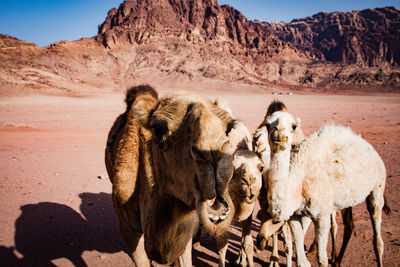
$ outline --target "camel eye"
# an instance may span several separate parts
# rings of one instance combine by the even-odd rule
[[[261,165],[259,168],[260,173],[262,173],[264,169],[263,165],[262,167]]]
[[[160,125],[155,125],[154,129],[153,127],[154,135],[155,135],[157,139],[161,139],[165,134],[166,132],[166,128],[165,128]]]
[[[296,130],[297,126],[298,125],[294,124],[292,126],[293,131]]]
[[[241,178],[242,183],[247,185],[248,184],[245,178],[246,177],[242,177],[242,180]]]
[[[165,142],[166,136],[168,132],[168,127],[166,122],[164,121],[156,121],[149,126],[151,127],[156,141],[159,146],[161,147],[164,142]]]

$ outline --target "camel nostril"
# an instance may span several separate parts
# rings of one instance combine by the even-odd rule
[[[273,142],[278,144],[287,143],[288,141],[288,136],[284,135],[275,135],[277,136],[272,136],[271,139]]]
[[[224,197],[219,195],[216,199],[218,203],[222,204],[225,208],[228,208],[229,206],[227,202]]]
[[[206,201],[207,203],[210,207],[213,206],[216,200],[216,197],[213,197],[215,198]]]
[[[274,218],[273,220],[273,224],[276,224],[281,222],[282,221],[277,218]]]

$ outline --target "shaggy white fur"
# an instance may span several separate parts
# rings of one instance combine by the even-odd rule
[[[271,126],[276,121],[274,127],[278,127],[282,130],[286,129],[293,130],[293,137],[291,155],[297,155],[298,149],[298,145],[305,137],[300,125],[301,121],[298,117],[295,121],[296,128],[289,124],[284,125],[284,121],[292,123],[291,115],[287,113],[287,107],[281,102],[277,101],[273,101],[268,108],[268,110],[263,122],[256,131],[254,135],[253,142],[254,150],[262,160],[266,171],[263,175],[265,188],[267,193],[270,179],[269,171],[271,163],[271,149],[269,143],[268,131],[267,126]],[[289,226],[286,221],[281,221],[277,223],[272,219],[267,211],[270,205],[268,200],[263,200],[261,204],[261,209],[260,214],[261,224],[259,233],[257,237],[257,245],[261,250],[267,245],[267,240],[273,235],[273,252],[270,259],[270,267],[275,266],[279,266],[279,256],[277,248],[278,234],[282,233],[285,240],[285,245],[287,264],[289,267],[291,264],[292,246],[291,235],[288,230]],[[336,254],[335,245],[335,239],[337,230],[337,226],[335,218],[336,210],[331,214],[332,253],[332,264],[336,264],[340,265],[340,263],[354,227],[351,212],[351,207],[342,210],[342,215],[344,219],[345,229],[345,236],[339,256]],[[286,194],[281,194],[274,198],[284,200],[286,207],[290,210],[296,209],[296,203],[300,199],[291,200],[289,196],[294,196],[299,195],[297,192]],[[312,220],[308,217],[301,217],[301,224],[305,234]],[[279,194],[299,187],[283,188],[274,192]],[[285,173],[280,174],[271,175],[271,177],[277,177],[281,176]],[[316,247],[316,242],[311,248],[311,254]],[[275,134],[274,139],[279,139],[279,134]],[[280,171],[284,172],[288,170],[282,167]],[[283,147],[275,146],[275,151]],[[277,170],[278,166],[274,166],[273,170]],[[289,208],[291,204],[293,208]],[[284,187],[284,184],[279,185]]]
[[[288,112],[276,112],[268,118],[269,136],[269,142],[272,150],[268,198],[270,202],[270,214],[277,220],[289,220],[295,240],[299,266],[310,266],[304,254],[304,236],[300,221],[302,216],[310,217],[316,225],[316,238],[318,246],[318,256],[320,265],[327,266],[328,262],[326,251],[327,240],[330,227],[330,215],[337,210],[355,206],[367,198],[369,210],[374,226],[375,241],[374,245],[378,260],[378,264],[382,265],[383,242],[380,235],[381,212],[384,204],[383,194],[385,185],[386,173],[383,162],[374,148],[358,135],[353,133],[349,128],[332,125],[326,125],[299,144],[297,154],[291,157],[290,151],[293,138],[293,133],[296,128],[296,121]]]
[[[283,234],[287,266],[291,266],[293,250],[292,247],[292,238],[288,224],[284,221],[278,222],[278,223],[271,219],[270,215],[266,213],[266,209],[269,207],[269,203],[264,201],[260,201],[261,210],[259,215],[260,215],[261,224],[259,233],[257,239],[257,244],[260,249],[264,249],[267,244],[267,240],[272,236],[273,240],[272,249],[269,267],[279,267],[278,239],[278,235]],[[267,185],[264,191],[268,191],[270,165],[271,157],[271,149],[268,140],[268,131],[263,122],[259,127],[254,134],[253,143],[253,148],[254,150],[262,160],[265,170],[263,174],[264,185]]]
[[[373,147],[358,135],[354,134],[351,129],[340,126],[326,125],[323,128],[306,139],[300,147],[299,152],[293,160],[291,174],[304,177],[303,190],[309,192],[309,197],[313,199],[318,196],[324,196],[324,199],[331,201],[332,206],[331,211],[337,210],[356,205],[362,202],[372,190],[381,184],[385,180],[386,174],[384,163]],[[322,201],[309,207],[308,211],[315,216],[323,208],[327,208]],[[332,185],[328,188],[323,187],[327,184]],[[307,169],[307,176],[303,173]]]

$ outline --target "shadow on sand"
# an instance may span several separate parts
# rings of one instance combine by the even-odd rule
[[[239,234],[241,234],[241,227],[239,222],[235,221],[230,225],[231,230],[229,234],[229,242],[228,249],[226,255],[226,266],[236,266],[235,261],[237,260],[241,247],[241,236],[238,235],[232,232],[232,229],[239,231]],[[216,256],[211,255],[203,251],[203,249],[197,248],[193,248],[192,254],[193,262],[193,266],[218,266],[218,255]],[[200,241],[201,246],[214,253],[218,254],[217,246],[215,238],[202,231]],[[257,256],[255,252],[253,260],[261,266],[265,266],[268,264]],[[254,219],[252,225],[252,230],[259,231],[259,224]],[[270,247],[266,249],[272,250],[272,248]]]
[[[124,244],[119,234],[118,223],[112,207],[110,194],[102,193],[97,194],[93,193],[83,193],[78,196],[81,198],[80,210],[82,215],[66,205],[49,202],[43,202],[36,204],[29,204],[21,207],[22,215],[15,221],[15,250],[23,256],[21,260],[14,255],[14,248],[0,247],[0,266],[55,266],[50,260],[61,258],[66,258],[73,263],[74,266],[88,266],[82,258],[82,252],[95,250],[101,252],[113,253],[124,250]]]
[[[67,258],[75,267],[88,266],[82,257],[84,251],[97,251],[101,253],[114,253],[127,250],[119,233],[118,222],[112,207],[111,195],[106,193],[81,193],[79,196],[81,200],[80,213],[64,204],[45,202],[24,205],[20,208],[22,213],[15,223],[15,247],[0,246],[0,266],[56,266],[50,261],[61,258]],[[218,264],[218,257],[197,249],[193,249],[193,266],[209,266]],[[226,257],[227,263],[231,265],[235,262],[240,250],[240,237],[230,232],[229,237],[229,247]],[[201,246],[212,252],[217,252],[215,239],[207,234],[201,233]],[[239,224],[234,223],[232,228],[240,228]],[[15,252],[21,254],[22,258],[17,257]],[[265,263],[256,258],[255,262]]]

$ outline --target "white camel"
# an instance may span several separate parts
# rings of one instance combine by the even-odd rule
[[[273,239],[272,252],[270,259],[270,267],[279,267],[278,240],[278,235],[282,234],[284,239],[284,243],[286,255],[286,262],[287,266],[291,266],[292,252],[292,240],[288,223],[283,221],[279,222],[274,221],[268,212],[269,205],[267,200],[268,182],[269,177],[268,172],[270,165],[270,160],[271,152],[268,139],[268,131],[266,126],[266,122],[269,116],[278,111],[288,112],[286,107],[281,101],[273,101],[269,106],[263,121],[257,129],[253,138],[253,149],[262,160],[266,171],[263,172],[264,185],[261,191],[259,199],[261,208],[257,217],[261,220],[261,224],[259,233],[257,237],[257,247],[262,251],[266,246],[271,235]],[[342,210],[342,214],[344,226],[344,236],[342,246],[338,256],[336,252],[336,241],[337,226],[335,218],[336,211],[331,214],[332,260],[332,264],[336,266],[340,266],[344,253],[354,228],[354,224],[352,216],[352,207]],[[297,150],[297,146],[305,137],[299,124],[294,133],[294,139],[292,143],[292,153]],[[311,222],[308,217],[303,217],[302,224],[305,234]],[[307,254],[314,254],[316,251],[316,243],[314,242]],[[301,120],[297,119],[298,123]]]
[[[374,249],[378,262],[378,266],[382,266],[383,244],[380,231],[382,209],[384,205],[384,192],[386,176],[386,171],[382,160],[373,147],[358,135],[354,134],[351,129],[340,126],[326,125],[300,143],[295,153],[291,153],[294,132],[299,123],[287,111],[277,111],[270,115],[266,122],[269,143],[271,150],[271,158],[268,183],[268,192],[269,212],[275,221],[289,221],[294,238],[297,255],[297,265],[302,266],[310,266],[304,251],[304,234],[301,222],[301,217],[308,217],[312,219],[315,225],[315,234],[318,250],[318,261],[321,266],[328,266],[328,259],[326,249],[330,225],[330,217],[336,210],[340,210],[357,205],[366,199],[374,231]]]
[[[278,239],[278,235],[283,235],[287,266],[291,266],[293,252],[292,245],[292,238],[288,224],[284,221],[277,222],[272,219],[268,212],[268,206],[269,206],[267,198],[268,174],[270,166],[271,155],[271,151],[268,140],[268,131],[265,125],[266,119],[273,113],[277,111],[287,111],[286,106],[281,102],[277,101],[273,101],[269,107],[263,121],[254,133],[253,140],[253,148],[256,153],[261,159],[264,165],[265,170],[263,174],[263,186],[259,197],[259,201],[261,209],[257,216],[261,221],[260,231],[257,237],[257,245],[258,249],[262,250],[266,247],[267,243],[271,236],[273,241],[272,248],[269,267],[279,267]],[[301,127],[297,127],[295,134],[296,137],[294,143],[295,144],[299,143],[304,137]]]

